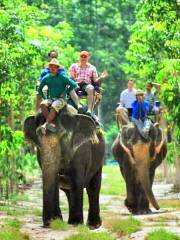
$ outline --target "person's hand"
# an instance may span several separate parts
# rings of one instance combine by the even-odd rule
[[[104,70],[100,77],[101,79],[105,79],[108,75],[108,74],[107,70]]]

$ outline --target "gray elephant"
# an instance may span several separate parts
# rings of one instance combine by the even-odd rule
[[[122,175],[126,183],[127,199],[126,197],[125,204],[131,213],[136,214],[146,214],[151,212],[149,205],[150,202],[154,208],[158,210],[159,206],[156,200],[152,191],[152,185],[154,180],[155,170],[160,164],[165,157],[167,152],[167,144],[159,125],[151,126],[149,135],[149,139],[144,139],[140,134],[136,126],[129,122],[128,116],[124,108],[118,108],[116,113],[117,115],[117,121],[121,128],[121,133],[117,137],[114,142],[112,146],[112,151],[114,158],[118,161]]]
[[[68,188],[63,188],[67,196],[69,207],[69,213],[68,224],[78,224],[83,223],[83,189],[86,188],[89,200],[88,225],[95,229],[101,225],[99,202],[99,195],[101,184],[101,177],[105,145],[104,139],[101,131],[97,132],[96,127],[93,121],[90,117],[83,115],[74,115],[70,113],[66,105],[54,121],[58,130],[61,123],[67,132],[62,137],[59,130],[55,133],[47,131],[46,136],[42,134],[39,126],[43,124],[45,120],[41,113],[36,116],[31,116],[26,119],[24,123],[24,130],[25,138],[30,140],[37,145],[38,160],[42,170],[43,192],[43,222],[45,227],[49,226],[51,220],[58,218],[63,219],[59,205],[59,180],[61,182],[61,175],[65,176],[68,184]]]

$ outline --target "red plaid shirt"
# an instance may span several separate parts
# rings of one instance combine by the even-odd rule
[[[86,64],[86,66],[81,67],[79,63],[75,63],[77,64],[73,64],[70,68],[70,76],[72,79],[73,77],[75,81],[76,80],[77,83],[86,82],[84,83],[91,84],[93,79],[95,81],[98,76],[97,72],[96,67],[92,65],[89,63]],[[75,74],[75,79],[74,77]]]

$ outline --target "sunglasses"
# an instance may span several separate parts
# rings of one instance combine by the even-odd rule
[[[81,58],[87,58],[87,56],[85,55],[81,55]]]

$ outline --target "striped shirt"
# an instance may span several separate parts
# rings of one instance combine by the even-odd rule
[[[77,83],[81,83],[84,82],[88,84],[91,84],[94,79],[95,81],[98,76],[97,72],[96,67],[92,65],[89,63],[88,62],[85,66],[81,67],[79,63],[77,63],[73,64],[70,68],[70,77],[74,79]],[[74,77],[75,75],[75,78]]]

